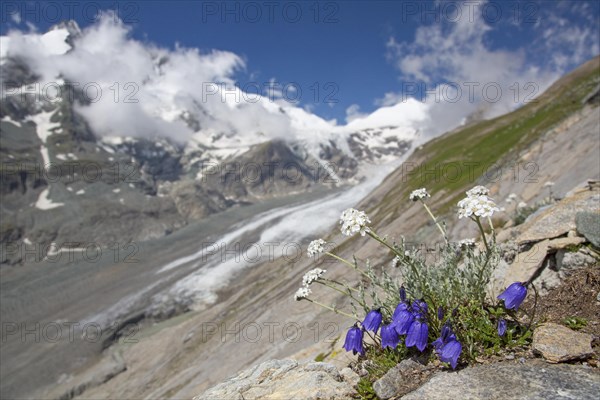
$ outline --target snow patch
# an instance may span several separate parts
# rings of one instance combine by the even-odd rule
[[[36,133],[42,143],[40,150],[44,162],[44,166],[50,165],[50,159],[47,147],[46,146],[47,138],[54,133],[56,129],[60,127],[60,124],[51,122],[51,118],[54,112],[55,111],[50,111],[46,112],[42,112],[38,114],[26,118],[36,124]]]
[[[3,120],[1,121],[5,122],[10,123],[17,126],[18,127],[22,127],[21,123],[17,121],[12,120],[8,115],[1,119]]]
[[[64,205],[64,203],[54,203],[49,197],[49,190],[50,189],[46,188],[40,194],[35,204],[35,207],[42,210],[48,210],[56,208]]]

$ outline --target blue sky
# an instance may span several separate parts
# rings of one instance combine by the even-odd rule
[[[566,72],[598,52],[600,3],[580,1],[489,1],[477,9],[455,2],[387,1],[265,2],[154,1],[116,1],[70,2],[4,2],[2,9],[2,34],[11,29],[30,29],[33,23],[41,32],[57,21],[57,12],[63,17],[73,17],[83,29],[91,24],[97,9],[116,9],[124,23],[131,26],[130,34],[134,39],[168,48],[178,45],[207,52],[213,49],[229,51],[241,57],[245,65],[233,75],[241,87],[254,92],[255,83],[264,88],[270,80],[281,87],[301,89],[299,105],[326,119],[345,120],[348,112],[369,113],[401,96],[408,82],[417,82],[432,88],[444,82],[490,79],[516,79],[521,73],[532,79],[548,80]],[[287,97],[291,99],[298,95],[288,90]],[[490,69],[488,76],[482,74],[481,69]],[[467,22],[470,11],[475,20]],[[494,60],[488,66],[484,60]]]

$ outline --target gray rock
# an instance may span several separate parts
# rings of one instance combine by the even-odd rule
[[[563,249],[569,248],[571,246],[576,246],[585,243],[585,239],[580,237],[574,236],[566,236],[568,237],[559,238],[551,240],[548,245],[548,249],[553,251]]]
[[[515,259],[519,251],[519,246],[513,240],[509,240],[503,243],[498,243],[501,251],[502,259],[508,263],[512,263]],[[497,240],[500,241],[500,239]]]
[[[504,291],[506,288],[504,280],[507,273],[510,267],[508,263],[504,259],[500,259],[497,265],[493,270],[490,282],[488,286],[488,289],[494,298]]]
[[[532,346],[534,351],[541,354],[549,363],[556,363],[587,358],[593,354],[591,344],[592,338],[590,335],[574,331],[564,326],[553,323],[547,323],[539,326],[534,332]]]
[[[541,242],[534,244],[528,251],[518,254],[506,273],[504,281],[504,288],[514,282],[524,282],[529,280],[538,271],[547,255],[548,247],[551,240],[545,240]]]
[[[595,258],[585,252],[580,250],[581,251],[573,252],[559,251],[556,255],[557,261],[557,265],[559,270],[571,270],[579,268],[593,264],[595,262]]]
[[[360,380],[360,379],[359,375],[350,368],[346,366],[346,368],[341,369],[340,374],[343,380],[348,383],[353,387],[357,386]]]
[[[293,360],[270,360],[246,370],[200,395],[195,397],[194,400],[234,399],[304,399],[308,400],[343,399],[351,399],[356,393],[350,384],[344,382],[339,372],[333,365],[319,362],[312,362],[301,364]]]
[[[600,214],[592,212],[580,212],[576,214],[576,227],[578,232],[584,235],[587,240],[591,242],[595,246],[600,248]]]
[[[529,243],[558,237],[566,234],[570,231],[576,229],[575,217],[577,213],[584,212],[597,213],[600,196],[597,191],[586,191],[575,194],[561,201],[555,205],[533,215],[528,220],[521,229],[521,233],[518,239],[518,243]]]
[[[600,390],[600,375],[592,370],[579,366],[562,364],[556,365],[550,365],[541,361],[535,360],[525,364],[510,362],[505,362],[469,367],[457,372],[440,372],[433,376],[425,385],[403,397],[402,400],[477,399],[496,399],[500,400],[513,399],[544,400],[564,399],[595,400]]]
[[[388,399],[394,396],[402,395],[409,392],[419,386],[423,380],[418,378],[418,374],[426,369],[426,367],[419,363],[411,359],[403,360],[403,361],[390,370],[381,378],[372,384],[375,392],[380,399]]]
[[[541,295],[547,294],[549,290],[560,285],[564,279],[578,269],[586,266],[591,265],[595,262],[595,258],[588,254],[587,249],[583,248],[576,252],[569,252],[565,250],[558,250],[553,257],[549,257],[542,271],[536,278],[534,282]]]
[[[518,254],[506,273],[504,281],[504,286],[508,286],[510,283],[518,281],[527,281],[538,273],[542,269],[541,273],[535,281],[540,283],[543,288],[549,288],[557,286],[568,272],[572,269],[587,265],[595,260],[591,257],[583,253],[573,256],[567,256],[563,249],[583,243],[585,239],[578,237],[564,237],[550,240],[548,239],[533,245],[528,251]],[[544,263],[546,257],[556,252],[556,263],[553,258],[551,263]],[[555,268],[547,268],[548,264],[552,264]]]

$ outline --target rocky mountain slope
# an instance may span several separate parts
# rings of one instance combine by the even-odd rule
[[[481,356],[476,364],[450,371],[435,361],[425,364],[417,357],[400,362],[374,382],[372,395],[380,399],[444,399],[465,397],[475,399],[501,398],[560,399],[593,399],[600,388],[598,341],[600,337],[600,317],[597,311],[600,300],[600,202],[600,184],[595,181],[577,189],[562,200],[539,210],[524,223],[500,230],[498,238],[505,252],[492,284],[503,288],[515,281],[533,281],[541,294],[540,298],[528,300],[525,304],[528,319],[536,306],[535,328],[531,346],[514,348],[494,357]],[[277,399],[293,392],[293,397],[312,399],[358,399],[360,378],[367,375],[368,361],[350,363],[344,349],[337,350],[338,343],[329,350],[325,344],[291,356],[304,362],[287,359],[266,361],[243,371],[197,396],[195,400],[223,398],[254,398]],[[576,319],[586,321],[583,326],[568,328],[565,321]],[[307,354],[316,354],[317,348],[323,351],[314,358],[325,362],[312,362],[306,359]]]
[[[435,229],[407,198],[410,191],[425,186],[432,194],[431,207],[443,215],[451,230],[451,241],[475,235],[454,218],[454,204],[471,185],[484,184],[491,188],[492,196],[507,210],[497,225],[509,227],[514,216],[510,205],[503,198],[512,192],[531,205],[548,196],[545,181],[553,181],[553,197],[564,197],[589,179],[600,179],[598,139],[598,91],[600,80],[598,56],[557,82],[535,102],[504,116],[460,128],[426,144],[420,148],[357,207],[366,210],[379,233],[397,239],[402,235],[417,243],[437,237]],[[82,397],[162,397],[191,398],[240,370],[267,360],[293,356],[300,360],[324,359],[341,367],[347,365],[354,357],[340,350],[339,338],[352,322],[320,309],[307,302],[294,302],[293,296],[304,272],[315,266],[307,257],[292,262],[280,258],[272,262],[262,263],[246,271],[220,293],[219,301],[209,308],[184,314],[173,320],[164,321],[142,331],[136,344],[113,345],[105,351],[103,368],[116,357],[126,365],[126,369],[118,368],[119,373],[105,375],[108,382],[101,384],[88,380],[96,367],[91,366],[86,374],[73,376],[53,389],[53,397],[70,397],[74,387],[87,388]],[[376,265],[387,267],[390,261],[376,246],[360,237],[339,241],[340,236],[332,233],[327,239],[337,242],[336,253],[348,258],[355,254],[361,260],[368,258]],[[407,174],[407,167],[424,166],[433,171],[438,163],[440,172],[449,162],[462,163],[470,162],[478,168],[474,174],[461,174],[457,177],[438,174]],[[342,266],[321,262],[320,267],[326,268],[331,278],[354,280]],[[340,382],[339,376],[325,367],[311,367],[321,378]],[[590,207],[584,211],[597,212],[597,190],[587,188]],[[335,303],[341,300],[335,296],[320,292],[315,294],[323,303]],[[487,170],[503,172],[494,180],[485,174]],[[514,179],[515,168],[523,174]],[[259,370],[252,369],[245,375],[250,376]],[[517,247],[517,253],[528,247]]]

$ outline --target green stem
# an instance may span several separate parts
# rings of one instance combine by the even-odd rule
[[[332,307],[326,305],[314,300],[308,298],[304,298],[307,300],[312,303],[313,303],[333,312],[350,318],[354,320],[359,320],[356,316],[348,314],[342,311],[336,309]]]
[[[399,253],[395,248],[380,237],[374,232],[370,230],[370,231],[367,232],[368,235],[391,250],[392,252],[402,258],[406,257],[404,255]]]
[[[333,283],[346,288],[353,291],[358,292],[359,292],[359,290],[341,282],[335,280],[324,278],[319,278],[324,281]]]
[[[343,294],[358,302],[360,305],[360,301],[353,296],[350,293],[340,289],[332,285],[327,284],[323,279],[318,279],[320,280],[316,280],[315,282],[330,288]]]
[[[430,209],[425,203],[423,200],[420,200],[425,209],[441,233],[443,238],[444,238],[446,244],[448,244],[448,241],[447,234],[443,228],[439,223],[436,218],[433,214]]]
[[[479,228],[482,235],[482,239],[486,248],[488,255],[490,254],[491,250],[491,249],[488,244],[484,230],[482,225],[478,216],[474,216],[476,217],[473,219],[477,224]]]
[[[328,252],[324,253],[347,265],[359,272],[363,275],[370,280],[369,276],[366,272],[359,268],[354,264],[332,253]]]
[[[492,221],[491,217],[488,216],[488,222],[490,226],[491,230],[491,234],[493,242],[494,243],[496,243],[496,239],[495,230]]]

